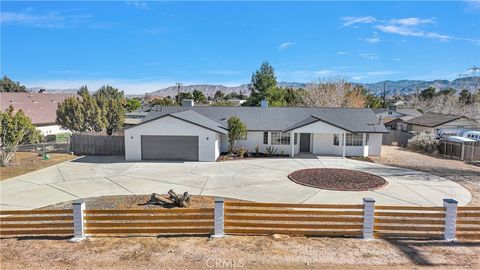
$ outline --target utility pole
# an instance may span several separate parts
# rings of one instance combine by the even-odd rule
[[[182,84],[180,83],[176,83],[177,87],[177,104],[180,105],[180,88]]]
[[[384,82],[383,85],[383,108],[386,108],[386,82]]]

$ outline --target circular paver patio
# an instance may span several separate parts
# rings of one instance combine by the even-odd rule
[[[462,186],[444,178],[421,172],[355,160],[336,158],[317,158],[307,159],[291,158],[269,159],[256,159],[210,163],[186,162],[125,162],[122,157],[84,157],[0,182],[0,209],[31,209],[65,201],[97,196],[139,194],[164,193],[171,189],[180,192],[187,191],[192,194],[218,196],[264,202],[313,203],[330,203],[361,204],[364,197],[374,198],[378,204],[389,205],[441,206],[444,198],[455,198],[461,206],[471,201],[471,194]],[[308,187],[294,183],[286,176],[293,171],[306,168],[339,168],[363,171],[381,176],[388,181],[388,185],[372,191],[332,191]]]

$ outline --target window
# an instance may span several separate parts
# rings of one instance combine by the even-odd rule
[[[263,135],[263,144],[268,144],[268,132],[264,132]]]
[[[333,145],[334,145],[338,146],[339,144],[339,135],[338,134],[334,134],[333,141]]]
[[[366,133],[365,145],[369,145],[369,141],[370,137],[369,139],[369,133]]]
[[[355,134],[349,133],[347,134],[346,135],[346,146],[362,146],[363,144],[363,134],[359,133],[360,134]]]
[[[274,145],[289,145],[290,143],[290,133],[275,132],[271,132],[271,144]]]

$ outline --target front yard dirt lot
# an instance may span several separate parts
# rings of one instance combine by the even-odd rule
[[[425,172],[446,178],[463,186],[469,190],[472,195],[472,199],[468,206],[476,206],[480,205],[480,167],[467,164],[462,161],[455,160],[444,158],[440,156],[429,155],[410,151],[399,147],[383,145],[382,148],[382,155],[379,157],[369,157],[373,162],[386,165],[411,169]]]
[[[49,153],[49,160],[44,160],[35,152],[17,152],[15,157],[12,160],[12,165],[7,167],[0,167],[0,180],[3,180],[31,172],[54,165],[76,158],[76,156],[67,154],[53,153]]]
[[[153,237],[107,238],[91,238],[79,243],[71,243],[64,239],[6,239],[0,240],[1,269],[171,269],[417,269],[425,267],[432,269],[480,269],[480,242],[409,241],[405,240],[381,240],[367,241],[349,238],[318,238],[275,236],[258,236],[254,237],[236,236],[230,236],[222,238],[212,239],[205,237],[169,237],[157,238]]]

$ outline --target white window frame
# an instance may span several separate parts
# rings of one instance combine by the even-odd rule
[[[280,132],[271,132],[271,145],[290,145],[290,132],[284,132],[286,133]]]

